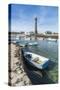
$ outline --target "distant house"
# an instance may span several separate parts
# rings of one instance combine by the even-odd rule
[[[45,34],[52,34],[52,32],[50,31],[46,31]]]
[[[9,38],[11,38],[13,40],[18,40],[22,38],[23,40],[25,37],[25,32],[9,32]]]
[[[25,35],[29,36],[31,34],[29,32],[25,32]]]
[[[55,32],[52,34],[57,35],[59,34]]]

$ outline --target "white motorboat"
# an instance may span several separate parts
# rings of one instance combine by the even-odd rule
[[[56,39],[49,38],[46,40],[51,41],[57,42],[56,41],[58,40]]]
[[[38,45],[38,43],[36,42],[29,42],[28,45],[32,45],[30,46],[34,45]]]
[[[45,69],[48,65],[50,60],[48,59],[50,58],[46,58],[37,54],[29,52],[24,52],[24,57],[26,62],[27,60],[27,62],[35,67],[37,67],[39,69]]]
[[[16,44],[16,40],[12,40],[14,41],[10,40],[12,41],[10,42]]]
[[[19,45],[25,47],[27,44],[27,46],[31,46],[38,45],[38,43],[36,42],[19,42],[21,43],[17,42]]]

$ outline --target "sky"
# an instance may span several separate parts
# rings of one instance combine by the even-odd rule
[[[11,14],[9,11],[9,15],[11,15],[11,18],[8,19],[11,21],[11,31],[19,32],[22,31],[28,32],[33,31],[34,33],[35,27],[35,17],[37,17],[37,28],[38,32],[42,33],[46,31],[58,32],[58,7],[52,6],[42,6],[38,5],[40,6],[34,5],[24,5],[16,4],[12,4],[11,7]]]

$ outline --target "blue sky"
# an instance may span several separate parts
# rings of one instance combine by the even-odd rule
[[[44,32],[48,30],[48,31],[57,32],[58,32],[58,7],[50,6],[43,6],[29,5],[24,5],[16,4],[12,4],[11,7],[11,31],[16,31],[17,32],[22,31],[31,32],[29,31],[34,31],[35,27],[35,26],[34,22],[35,24],[34,18],[37,17],[38,32]]]

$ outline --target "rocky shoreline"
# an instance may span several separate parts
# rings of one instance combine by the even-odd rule
[[[9,85],[12,86],[18,86],[31,85],[32,84],[27,74],[24,69],[23,64],[22,58],[21,55],[21,47],[15,44],[11,43],[10,45],[9,43],[9,57],[8,68],[9,66],[8,72],[8,76],[9,80],[7,81],[9,81]]]

